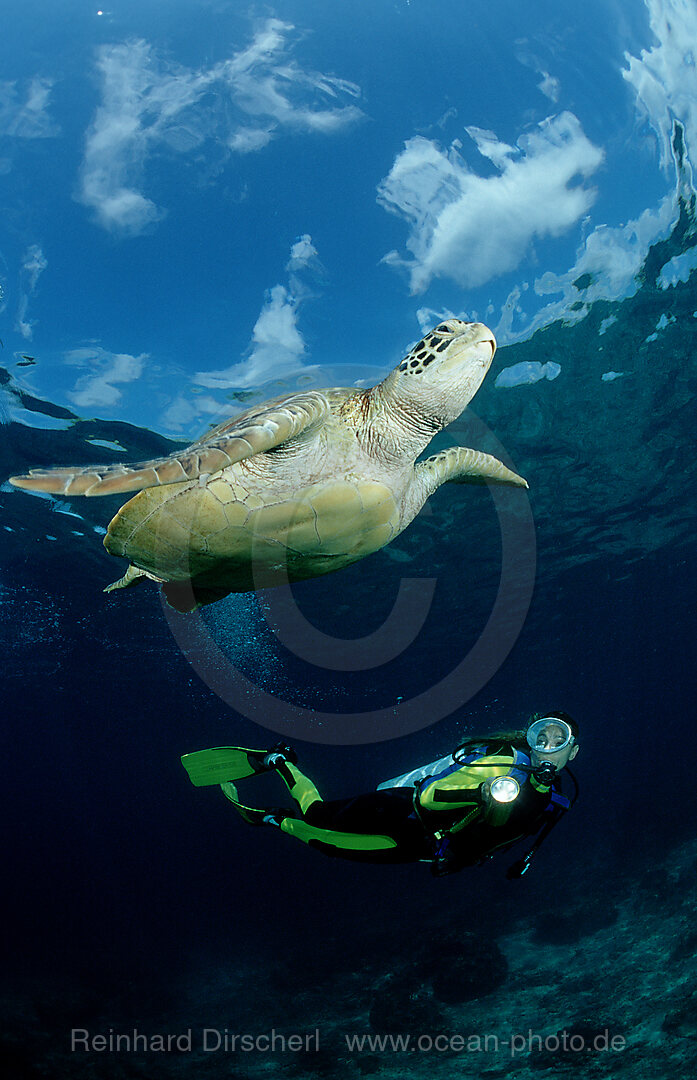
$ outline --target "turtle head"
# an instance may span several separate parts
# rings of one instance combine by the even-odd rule
[[[469,323],[453,318],[440,323],[417,343],[380,386],[385,400],[418,423],[421,419],[435,429],[442,428],[458,417],[478,390],[491,364],[496,347],[494,335],[483,323]]]

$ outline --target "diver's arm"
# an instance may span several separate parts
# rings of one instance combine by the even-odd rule
[[[479,808],[481,804],[479,789],[482,781],[481,775],[477,777],[470,775],[464,776],[465,770],[461,769],[456,773],[452,773],[445,777],[438,777],[430,779],[421,786],[419,793],[419,801],[420,807],[426,810],[436,812],[474,807]]]
[[[464,765],[457,769],[435,777],[423,785],[419,793],[419,808],[433,812],[460,810],[472,820],[475,816],[492,824],[501,824],[500,805],[495,803],[490,794],[491,781],[497,777],[508,775],[513,762],[509,755],[493,755],[480,758],[481,765]],[[510,806],[505,813],[506,819],[510,812]]]

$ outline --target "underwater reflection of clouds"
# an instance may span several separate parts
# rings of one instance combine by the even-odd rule
[[[321,280],[324,272],[318,253],[309,234],[303,234],[293,243],[285,269],[288,275],[286,283],[278,283],[268,290],[253,329],[247,356],[222,369],[196,372],[192,381],[196,386],[212,390],[227,390],[246,391],[263,387],[269,380],[280,381],[299,374],[308,379],[319,372],[319,368],[305,363],[307,348],[299,326],[299,318],[303,303],[314,295],[309,281]],[[179,394],[163,413],[162,420],[165,430],[179,433],[204,416],[223,421],[230,413],[230,405],[211,396],[197,394]],[[283,389],[280,385],[267,396],[278,394]]]
[[[255,387],[273,377],[283,377],[302,368],[306,347],[298,326],[299,306],[311,293],[301,276],[302,272],[310,270],[316,273],[321,267],[318,255],[309,235],[303,235],[293,244],[286,269],[289,275],[288,284],[277,284],[269,290],[254,327],[248,357],[222,370],[196,373],[195,382],[204,387],[215,389]]]
[[[645,0],[648,9],[651,29],[658,42],[649,49],[642,49],[640,58],[625,54],[628,67],[622,74],[636,94],[636,109],[653,129],[658,137],[662,164],[667,171],[671,168],[672,158],[673,120],[678,118],[685,129],[685,136],[688,148],[697,147],[697,6],[690,0]]]
[[[20,292],[15,327],[25,340],[32,340],[34,321],[27,318],[30,299],[35,292],[39,278],[47,268],[48,262],[40,246],[36,244],[31,244],[25,253],[20,268]]]
[[[662,170],[675,173],[675,182],[661,200],[622,224],[592,221],[590,214],[597,193],[584,183],[599,170],[607,154],[587,138],[576,115],[568,111],[549,117],[510,147],[492,132],[471,126],[466,129],[480,153],[495,167],[493,176],[475,173],[462,159],[462,144],[456,139],[447,150],[421,135],[408,140],[378,188],[379,203],[408,222],[407,255],[392,250],[383,261],[408,273],[412,295],[424,292],[436,278],[447,279],[471,290],[520,267],[537,239],[562,236],[583,221],[586,234],[568,271],[542,271],[534,281],[516,281],[502,307],[500,322],[493,327],[500,344],[516,341],[557,319],[581,320],[594,300],[623,298],[636,292],[638,275],[651,245],[669,234],[679,214],[681,200],[688,201],[694,190],[690,153],[697,144],[697,6],[690,0],[645,0],[655,43],[636,56],[624,53],[625,67],[617,66],[617,76],[632,90],[637,118],[655,132]],[[542,70],[537,60],[523,51],[518,61],[544,75],[539,90],[555,102],[561,97],[559,83]],[[609,190],[617,167],[611,162],[598,181]],[[532,297],[557,297],[534,311]],[[461,315],[435,303],[428,313]]]
[[[54,122],[49,111],[50,99],[54,80],[40,77],[30,79],[25,89],[21,90],[16,81],[0,81],[0,135],[23,139],[46,138],[56,136],[60,129]]]
[[[639,57],[625,53],[627,66],[622,75],[635,94],[635,107],[640,118],[649,125],[657,137],[662,168],[668,172],[674,169],[675,185],[656,207],[647,207],[639,217],[621,226],[598,225],[587,237],[574,266],[564,275],[544,274],[535,282],[535,291],[540,295],[562,293],[562,299],[542,309],[526,329],[527,334],[563,314],[565,318],[582,318],[586,310],[581,306],[575,314],[567,309],[579,299],[578,280],[585,278],[587,283],[582,292],[585,304],[601,299],[617,299],[635,293],[638,276],[651,245],[669,233],[679,214],[681,200],[687,202],[694,192],[694,179],[690,153],[697,145],[697,6],[689,0],[646,0],[652,32],[657,40],[650,49],[643,49]]]
[[[143,39],[99,48],[98,68],[102,86],[102,100],[87,134],[78,200],[93,210],[97,223],[108,230],[137,236],[162,218],[167,212],[139,190],[146,161],[156,150],[190,154],[211,139],[223,155],[261,151],[278,133],[311,132],[330,135],[355,122],[363,115],[356,105],[337,102],[356,97],[360,91],[353,83],[303,68],[286,56],[287,40],[295,27],[271,17],[256,32],[250,45],[210,68],[192,69],[168,61]]]
[[[98,346],[74,349],[66,354],[65,359],[68,364],[89,369],[88,373],[79,377],[73,389],[67,395],[79,408],[106,408],[114,406],[122,397],[121,385],[136,382],[142,375],[145,363],[148,358],[146,353],[136,357],[128,354],[110,352]]]
[[[687,282],[691,274],[697,267],[697,246],[688,251],[672,258],[661,270],[658,280],[659,286],[664,290],[673,286],[680,282]]]
[[[533,384],[544,378],[551,382],[558,377],[561,371],[561,366],[553,361],[542,363],[538,361],[524,361],[505,368],[496,376],[495,386],[499,388],[510,388],[515,386]]]
[[[531,132],[520,137],[515,148],[502,142],[494,133],[470,126],[467,131],[481,155],[494,165],[497,174],[483,177],[469,168],[458,152],[462,145],[457,140],[447,152],[421,135],[409,140],[378,189],[378,201],[388,210],[405,218],[411,226],[407,244],[411,259],[393,251],[384,257],[385,263],[408,271],[412,294],[423,293],[434,277],[447,277],[466,287],[478,286],[517,267],[536,237],[557,236],[567,231],[591,208],[596,192],[583,184],[601,165],[604,153],[585,136],[577,116],[567,112],[546,119]]]

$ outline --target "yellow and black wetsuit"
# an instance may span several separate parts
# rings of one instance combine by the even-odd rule
[[[313,782],[285,755],[273,766],[268,765],[269,752],[222,746],[186,755],[181,760],[195,786],[219,784],[245,821],[251,824],[276,824],[284,832],[329,855],[361,861],[386,863],[431,861],[435,873],[446,873],[475,863],[548,825],[569,803],[559,791],[557,779],[552,785],[538,782],[532,774],[529,756],[516,741],[505,740],[494,743],[470,744],[437,761],[379,785],[377,790],[354,797],[324,802]],[[235,782],[271,769],[281,775],[294,801],[296,810],[273,810],[249,806],[240,801]],[[516,800],[504,805],[483,799],[481,789],[486,780],[511,775],[521,786]]]
[[[539,830],[551,809],[569,804],[552,786],[538,783],[529,773],[530,759],[519,746],[478,746],[436,762],[433,774],[417,769],[418,779],[411,781],[412,773],[357,797],[323,801],[315,785],[294,764],[286,763],[278,769],[296,803],[298,815],[280,817],[280,829],[327,854],[355,860],[385,863],[440,860],[445,873],[476,862]],[[504,805],[485,803],[480,793],[483,782],[499,776],[513,776],[521,786],[516,801]]]

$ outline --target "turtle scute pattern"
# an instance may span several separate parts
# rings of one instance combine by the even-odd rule
[[[205,488],[189,483],[173,495],[170,488],[152,488],[137,498],[148,498],[148,514],[133,514],[129,503],[116,514],[104,542],[111,554],[137,560],[139,568],[162,580],[194,580],[203,585],[226,585],[230,591],[264,586],[287,573],[289,580],[297,580],[336,569],[378,549],[390,541],[399,529],[399,515],[393,494],[382,482],[342,480],[315,484],[299,493],[278,491],[272,501],[265,501],[257,492],[240,490],[240,485],[222,475],[209,480]]]

